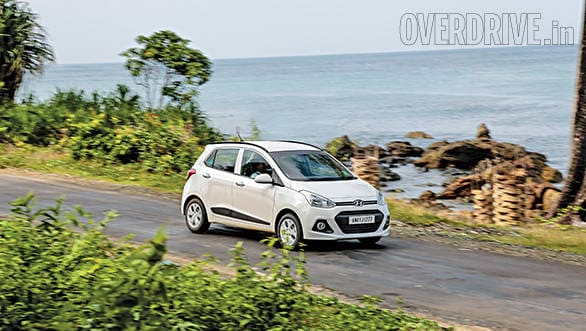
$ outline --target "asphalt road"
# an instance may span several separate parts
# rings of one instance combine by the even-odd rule
[[[365,294],[378,295],[389,305],[395,306],[399,297],[405,308],[463,324],[522,330],[586,330],[586,268],[528,258],[506,256],[480,251],[465,250],[439,244],[394,238],[384,238],[376,248],[364,249],[353,241],[310,245],[306,250],[307,265],[312,283],[355,297]],[[29,192],[36,193],[39,206],[51,205],[58,196],[65,196],[67,205],[79,204],[99,218],[106,212],[113,209],[121,215],[109,226],[107,232],[117,238],[133,232],[138,242],[151,238],[162,224],[169,236],[169,251],[192,259],[208,252],[223,262],[229,259],[228,249],[242,240],[248,256],[254,261],[265,248],[259,241],[263,235],[216,226],[206,235],[194,235],[185,228],[177,201],[142,195],[135,195],[47,179],[0,174],[0,213],[8,213],[10,201]]]

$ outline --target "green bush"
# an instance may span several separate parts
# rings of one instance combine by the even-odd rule
[[[19,146],[25,144],[39,146],[58,145],[69,151],[74,160],[85,159],[92,159],[108,163],[137,163],[143,165],[144,170],[164,174],[169,174],[182,172],[191,165],[207,143],[221,139],[221,135],[208,126],[206,119],[194,105],[190,108],[169,106],[163,109],[146,109],[142,107],[138,96],[131,93],[127,87],[121,85],[107,97],[94,93],[88,96],[82,91],[58,91],[49,101],[42,103],[34,103],[31,99],[20,104],[14,104],[0,108],[0,142],[9,143]]]
[[[33,196],[29,196],[14,201],[11,215],[0,219],[0,329],[5,330],[241,330],[426,330],[440,329],[436,323],[399,312],[384,311],[369,303],[360,306],[342,303],[336,299],[309,294],[305,289],[306,279],[303,256],[270,249],[262,255],[264,274],[257,273],[246,261],[241,243],[232,250],[234,256],[232,264],[236,271],[234,277],[223,276],[211,270],[206,262],[197,261],[183,267],[164,260],[167,239],[161,230],[149,242],[137,247],[126,244],[115,245],[103,234],[103,229],[115,217],[111,212],[103,221],[95,222],[78,206],[64,213],[59,202],[53,207],[37,209],[30,207]]]

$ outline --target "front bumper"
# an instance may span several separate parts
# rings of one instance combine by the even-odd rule
[[[387,206],[373,205],[361,206],[363,207],[345,206],[342,207],[338,206],[330,209],[326,209],[311,207],[307,207],[300,216],[304,234],[303,235],[304,239],[309,240],[338,240],[355,239],[373,237],[381,237],[388,236],[390,232],[390,216]],[[371,224],[367,224],[351,225],[347,223],[350,216],[363,216],[365,215],[375,215],[375,223]],[[328,227],[321,232],[316,225],[318,221],[327,222]]]

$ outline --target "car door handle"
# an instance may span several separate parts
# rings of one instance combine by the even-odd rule
[[[235,183],[237,186],[241,187],[245,186],[244,182],[240,181],[239,181]]]
[[[211,177],[209,173],[203,173],[202,176],[204,178],[209,179]]]

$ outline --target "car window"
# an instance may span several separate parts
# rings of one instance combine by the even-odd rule
[[[271,155],[280,168],[289,179],[303,181],[322,181],[345,180],[356,179],[351,173],[336,160],[328,154],[321,151],[283,151],[281,152],[272,152]]]
[[[211,167],[213,167],[214,161],[216,154],[216,150],[214,150],[208,157],[204,162],[206,166]]]
[[[215,151],[213,159],[211,162],[211,167],[215,169],[221,170],[223,171],[234,172],[235,166],[239,151],[239,149],[219,149]],[[208,160],[206,160],[206,165],[208,165]]]
[[[269,163],[259,153],[249,150],[245,150],[243,156],[241,169],[240,173],[244,176],[249,177],[253,179],[260,174],[264,173],[268,174],[272,174],[272,170]]]

